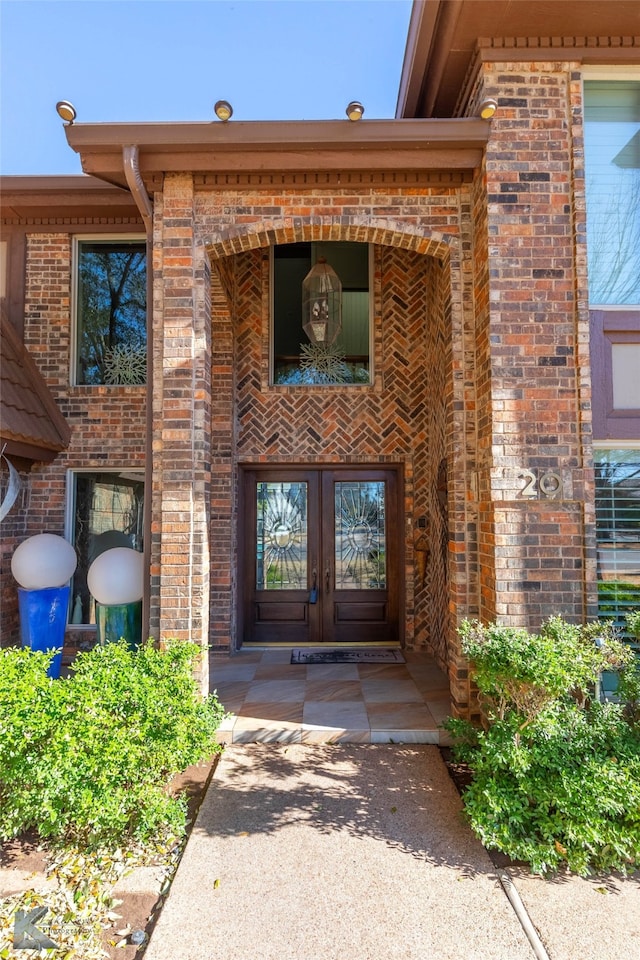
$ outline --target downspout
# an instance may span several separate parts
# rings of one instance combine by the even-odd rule
[[[139,169],[139,150],[137,145],[123,146],[123,163],[125,177],[131,193],[135,201],[145,225],[148,241],[152,241],[153,221],[153,207],[143,182]]]
[[[153,403],[153,272],[151,268],[153,252],[153,206],[145,187],[139,169],[139,150],[137,145],[128,145],[123,147],[123,167],[127,184],[140,213],[145,226],[147,263],[146,280],[147,314],[146,383],[146,430],[145,453],[145,478],[144,541],[143,555],[145,575],[143,585],[142,634],[144,640],[150,636],[150,569],[151,547],[151,498],[153,474],[152,451]]]

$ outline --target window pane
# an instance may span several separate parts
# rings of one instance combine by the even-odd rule
[[[613,406],[615,410],[640,410],[640,343],[612,343]]]
[[[612,619],[623,629],[625,613],[640,608],[640,450],[598,450],[595,454],[596,496],[596,518],[598,557],[599,601],[599,616],[604,619]]]
[[[369,342],[369,249],[367,244],[332,242],[326,243],[301,243],[274,247],[273,294],[274,384],[319,385],[370,383]],[[331,346],[311,344],[302,327],[302,284],[309,270],[323,256],[337,274],[342,284],[342,331]]]
[[[259,482],[257,486],[257,530],[256,584],[257,590],[279,590],[306,589],[308,580],[307,571],[307,484],[303,482]]]
[[[131,547],[141,552],[143,548],[143,528],[144,482],[133,473],[125,475],[115,473],[83,474],[74,474],[74,527],[72,535],[78,558],[78,565],[73,579],[72,592],[72,623],[95,623],[95,603],[89,592],[87,584],[87,573],[94,559],[108,549],[120,546]]]
[[[640,298],[640,82],[618,82],[588,81],[584,83],[585,99],[585,144],[587,211],[587,231],[590,303],[599,305],[639,304]]]
[[[382,589],[386,587],[385,485],[383,481],[343,481],[335,483],[335,589],[351,589],[360,590],[371,589]]]
[[[81,384],[144,384],[146,380],[146,245],[140,242],[81,241],[78,245],[77,342],[76,383]]]

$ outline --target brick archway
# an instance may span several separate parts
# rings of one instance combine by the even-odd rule
[[[397,218],[366,216],[313,216],[303,217],[264,218],[200,232],[199,243],[211,265],[219,295],[228,302],[216,315],[219,349],[219,369],[231,374],[234,365],[232,319],[238,296],[252,303],[252,320],[241,330],[243,367],[238,380],[255,393],[243,408],[260,422],[260,430],[252,431],[245,425],[242,432],[244,446],[238,459],[243,462],[283,459],[276,449],[295,432],[295,424],[311,419],[302,412],[306,397],[285,393],[278,399],[271,394],[265,381],[259,390],[254,372],[266,360],[266,329],[260,293],[265,281],[264,260],[243,257],[278,245],[318,241],[351,241],[386,248],[386,302],[389,314],[404,310],[406,315],[396,330],[398,349],[390,353],[409,355],[404,339],[410,329],[417,343],[420,325],[407,282],[416,298],[422,298],[429,286],[438,291],[439,315],[430,335],[431,356],[446,359],[450,370],[462,352],[462,238],[456,234],[434,229],[426,218]],[[395,432],[389,403],[382,404],[374,391],[368,402],[376,411],[377,422],[389,424],[388,436],[374,452],[387,460],[402,459],[412,499],[411,516],[414,525],[418,516],[429,517],[428,530],[432,561],[428,578],[415,583],[412,534],[405,543],[405,622],[417,644],[433,650],[441,666],[448,671],[457,701],[468,698],[466,677],[456,678],[459,652],[449,611],[450,591],[458,574],[442,545],[447,536],[435,504],[437,466],[445,458],[455,459],[454,438],[463,431],[461,383],[444,375],[445,367],[433,362],[432,377],[439,378],[436,392],[451,413],[447,418],[425,408],[431,426],[420,431],[416,449],[405,460],[403,444],[411,429],[400,414]],[[319,458],[312,439],[304,431],[291,442],[298,460]],[[218,500],[233,498],[233,473],[214,478],[219,490]],[[452,511],[450,523],[454,536],[463,537],[464,524],[457,511]],[[350,403],[349,417],[363,423],[365,396],[356,408]],[[323,446],[321,458],[337,457],[340,448],[334,433],[331,450]],[[366,445],[367,430],[361,433],[363,448],[354,456],[357,461],[373,455]],[[235,422],[234,400],[229,399],[227,414],[230,433]],[[234,263],[240,257],[246,272],[238,283]],[[339,400],[333,401],[332,414],[339,423],[342,410]],[[401,260],[406,252],[413,261],[412,274]],[[420,274],[419,260],[432,263],[424,276]],[[286,418],[278,421],[279,406],[287,406]],[[233,628],[235,614],[230,600],[228,616]],[[232,522],[225,534],[233,545]],[[312,395],[308,402],[319,407],[318,397]],[[428,450],[424,436],[435,438]],[[228,565],[219,577],[228,577]],[[436,597],[429,606],[426,597]]]
[[[275,245],[300,242],[341,240],[404,248],[443,261],[448,260],[453,252],[458,253],[459,240],[456,236],[436,231],[426,232],[421,226],[406,221],[358,215],[354,216],[299,217],[274,220],[261,219],[251,223],[235,224],[212,234],[204,242],[205,248],[213,261],[254,249],[268,247]]]

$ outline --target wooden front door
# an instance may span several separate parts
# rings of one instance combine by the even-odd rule
[[[245,471],[243,507],[245,555],[241,580],[244,584],[243,615],[245,642],[264,643],[317,644],[395,642],[399,641],[399,543],[401,531],[398,490],[398,474],[394,468],[255,468]]]

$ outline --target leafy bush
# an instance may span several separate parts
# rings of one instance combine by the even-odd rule
[[[161,651],[150,642],[131,652],[123,640],[78,655],[68,679],[52,680],[46,676],[49,656],[17,648],[0,650],[0,837],[6,838],[34,828],[41,837],[93,847],[130,838],[143,841],[153,836],[161,826],[183,831],[186,817],[185,797],[170,795],[166,787],[173,776],[189,765],[210,757],[219,750],[215,735],[224,711],[214,697],[201,698],[192,672],[199,651],[195,643],[171,642]]]
[[[464,623],[460,628],[464,651],[470,659],[486,715],[486,728],[479,730],[462,720],[453,720],[446,724],[454,735],[456,756],[472,765],[474,777],[463,796],[465,810],[475,832],[487,847],[528,862],[533,870],[543,874],[564,864],[582,876],[593,870],[633,870],[640,862],[640,725],[627,703],[601,703],[592,696],[601,671],[614,668],[621,671],[620,691],[635,689],[640,677],[633,653],[614,638],[612,630],[601,624],[575,626],[553,617],[536,634],[495,624]]]
[[[640,609],[628,613],[625,618],[628,631],[634,638],[640,640]]]

